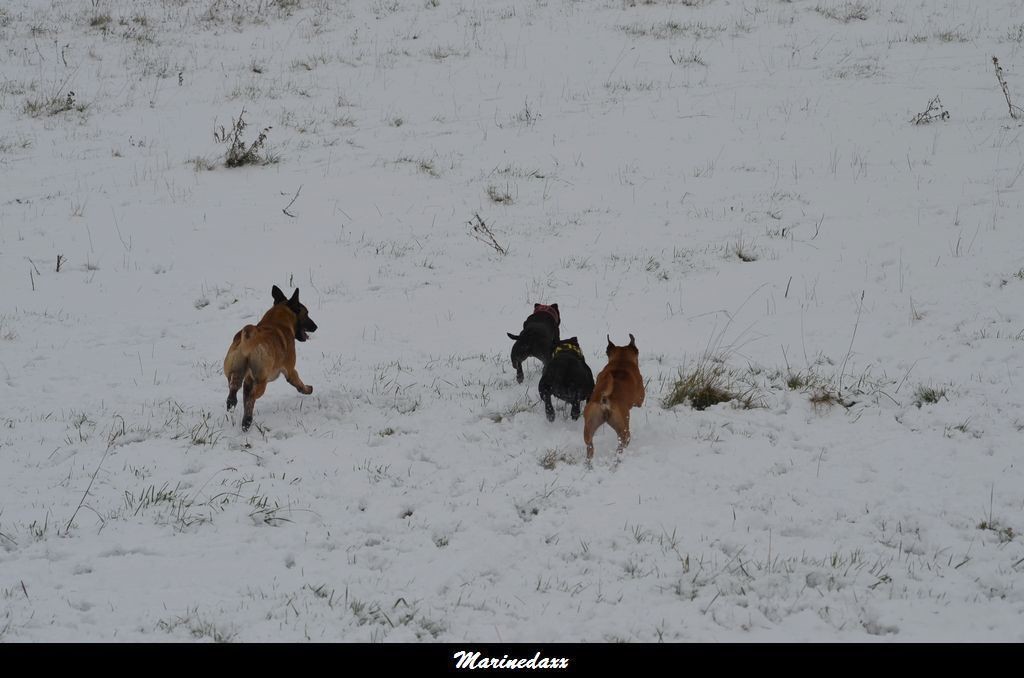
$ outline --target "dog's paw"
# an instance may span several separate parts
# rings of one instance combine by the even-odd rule
[[[549,422],[554,422],[556,417],[554,409],[549,409],[551,410],[546,410],[546,416]]]
[[[517,373],[516,378],[517,382],[521,384],[524,380],[524,374],[522,373]]]
[[[242,431],[244,432],[248,431],[252,423],[252,417],[245,417],[242,421]]]
[[[237,405],[237,397],[232,397],[228,396],[226,403],[227,410],[230,411]]]
[[[312,394],[313,390],[313,387],[309,385],[306,385],[303,391],[303,393],[307,395]]]

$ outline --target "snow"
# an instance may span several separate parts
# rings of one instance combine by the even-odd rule
[[[1024,641],[1024,499],[1021,451],[1024,314],[1024,126],[1011,117],[990,58],[999,57],[1011,96],[1024,100],[1024,44],[1019,2],[941,2],[517,0],[97,1],[8,0],[0,10],[0,547],[0,641],[174,641]],[[536,391],[541,366],[529,360],[521,386],[509,361],[510,340],[536,302],[560,304],[563,336],[577,336],[595,375],[604,364],[605,335],[621,345],[635,334],[648,402],[632,414],[632,441],[619,462],[609,427],[598,431],[593,468],[583,464],[582,421],[546,421]],[[304,397],[278,379],[258,402],[252,431],[241,433],[239,411],[226,414],[222,360],[234,333],[268,309],[272,284],[300,294],[319,330],[297,349],[299,374],[315,391]],[[720,358],[760,406],[661,407],[679,373],[704,358]],[[247,144],[265,128],[273,164],[228,169],[213,133],[244,111]],[[910,123],[939,94],[949,120]],[[478,214],[507,254],[472,236]],[[945,392],[934,404],[918,397],[922,385]],[[824,388],[849,405],[810,401]]]

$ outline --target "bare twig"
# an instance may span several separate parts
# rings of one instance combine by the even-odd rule
[[[286,207],[281,210],[286,215],[293,218],[296,216],[288,211],[294,203],[298,197],[301,191],[302,185],[300,186],[291,200]]]
[[[1024,117],[1024,110],[1012,103],[1006,81],[1003,75],[1002,69],[998,61],[997,57],[993,56],[992,61],[994,65],[996,75],[1007,102],[1011,118],[1018,119]]]
[[[939,120],[945,121],[950,117],[949,112],[945,110],[937,94],[933,99],[930,100],[925,111],[917,114],[912,118],[910,122],[915,125],[927,124]]]
[[[65,527],[65,535],[69,533],[70,528],[78,512],[82,508],[94,481],[104,461],[112,448],[115,441],[121,436],[125,434],[125,426],[124,421],[122,418],[120,431],[112,425],[110,433],[108,437],[108,443],[103,455],[95,470],[85,491],[78,505]]]
[[[842,381],[845,374],[845,369],[849,358],[851,354],[861,315],[865,292],[862,290],[858,307],[858,312],[849,347],[841,368],[839,378],[839,386],[838,391],[842,394]]]
[[[507,248],[499,244],[493,232],[478,213],[474,213],[472,221],[468,222],[472,229],[471,235],[476,239],[487,244],[495,249],[499,254],[504,255],[508,253]]]

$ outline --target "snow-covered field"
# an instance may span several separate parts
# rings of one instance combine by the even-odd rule
[[[629,641],[1024,641],[1024,393],[1024,121],[1013,119],[991,63],[998,56],[1012,101],[1024,106],[1024,5],[1021,1],[645,0],[5,0],[0,14],[0,640]],[[546,421],[536,390],[541,368],[535,360],[517,385],[505,332],[517,332],[535,302],[560,304],[563,337],[577,335],[595,375],[604,363],[605,334],[621,345],[635,334],[648,395],[620,464],[610,428],[599,430],[593,469],[583,463],[582,421]],[[307,397],[278,379],[258,402],[253,430],[241,433],[239,412],[225,413],[224,355],[234,333],[269,309],[271,285],[299,290],[320,330],[296,350]],[[698,368],[722,372],[754,406],[662,407],[676,379]],[[226,136],[244,108],[246,147],[268,126],[259,164],[225,168]],[[949,118],[912,125],[937,94]],[[482,221],[497,241],[472,230]]]

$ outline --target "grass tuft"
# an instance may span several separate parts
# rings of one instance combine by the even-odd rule
[[[740,381],[736,373],[728,368],[721,359],[705,355],[700,358],[691,369],[680,368],[678,375],[668,395],[663,398],[662,405],[666,410],[682,404],[689,404],[693,409],[702,410],[720,403],[733,402],[742,409],[751,409],[759,406],[755,388]]]
[[[854,20],[867,20],[869,16],[869,9],[867,3],[860,0],[828,5],[819,4],[815,7],[815,11],[827,18],[835,20],[844,23],[848,23]]]
[[[924,403],[933,404],[944,398],[948,400],[947,393],[945,389],[924,385],[920,385],[915,392],[915,405],[920,408]]]

